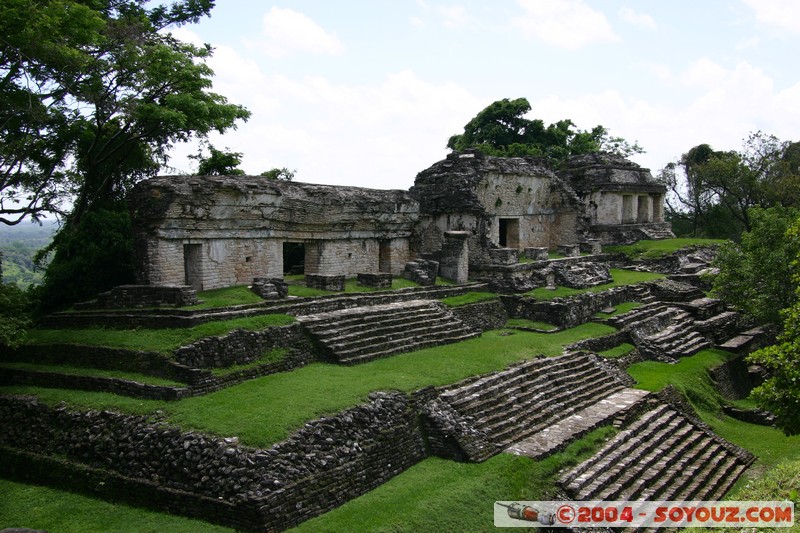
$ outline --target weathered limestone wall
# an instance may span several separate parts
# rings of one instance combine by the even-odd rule
[[[398,275],[409,258],[409,238],[418,214],[418,204],[403,191],[384,191],[351,187],[339,187],[275,181],[253,176],[221,177],[175,177],[152,178],[138,184],[133,193],[131,202],[140,282],[154,284],[186,283],[198,290],[249,283],[256,277],[283,277],[283,243],[300,242],[306,246],[306,263],[310,273],[328,273],[354,276],[358,272],[377,272],[382,267]]]

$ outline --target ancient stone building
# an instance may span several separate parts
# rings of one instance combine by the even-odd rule
[[[653,180],[650,172],[627,160],[605,154],[574,157],[560,173],[555,173],[534,158],[498,158],[472,151],[452,154],[419,173],[410,192],[287,182],[252,176],[174,176],[153,178],[137,184],[131,197],[140,283],[160,285],[188,284],[199,290],[249,283],[256,277],[282,277],[289,267],[286,258],[299,252],[304,273],[355,276],[359,273],[388,272],[399,276],[407,260],[429,257],[441,261],[443,274],[464,282],[470,265],[491,263],[491,251],[499,248],[518,249],[576,244],[594,238],[606,243],[631,242],[644,238],[663,238],[673,235],[663,220],[664,187]]]
[[[185,283],[199,290],[251,283],[254,277],[282,277],[285,270],[284,253],[292,245],[300,246],[304,256],[304,272],[354,276],[359,272],[390,272],[400,275],[410,255],[409,244],[413,226],[418,217],[418,204],[405,192],[295,183],[250,176],[168,176],[147,180],[137,185],[132,196],[132,201],[138,268],[141,283],[164,285]]]

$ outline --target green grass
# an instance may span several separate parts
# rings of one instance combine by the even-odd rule
[[[512,328],[525,328],[536,329],[546,331],[552,331],[558,329],[557,325],[521,318],[511,318],[506,322],[506,326]]]
[[[541,287],[524,294],[530,296],[540,300],[550,300],[559,297],[568,297],[590,292],[600,292],[615,287],[634,284],[664,278],[663,274],[611,268],[609,271],[613,278],[613,282],[584,289],[576,289],[565,287],[558,287],[554,290]]]
[[[599,355],[610,359],[619,358],[629,354],[635,349],[634,345],[628,343],[624,343],[611,349],[600,352],[599,351]]]
[[[255,331],[269,327],[286,325],[294,322],[294,318],[288,315],[278,314],[270,314],[220,321],[209,322],[190,328],[168,329],[145,329],[121,330],[97,328],[77,329],[34,329],[27,331],[26,344],[47,344],[62,343],[109,347],[133,350],[151,351],[168,354],[177,348],[206,337],[224,335],[236,329]]]
[[[263,303],[263,299],[254,293],[246,286],[241,285],[199,292],[196,297],[203,302],[193,306],[186,306],[185,309],[201,309],[227,307],[237,305]]]
[[[51,372],[69,375],[109,378],[114,378],[137,382],[145,384],[163,386],[171,386],[186,387],[185,383],[175,381],[155,376],[136,373],[113,370],[107,370],[83,367],[76,367],[65,365],[49,365],[35,364],[20,362],[5,362],[0,364],[0,368],[4,368],[45,372]]]
[[[216,533],[233,532],[234,530],[191,519],[110,502],[56,489],[0,479],[0,528],[13,527],[24,527],[61,533],[89,533],[93,532],[114,533],[159,533],[163,532],[178,533]]]
[[[510,364],[539,354],[553,356],[561,354],[564,346],[580,340],[612,333],[615,329],[601,324],[588,323],[581,326],[551,334],[501,330],[487,331],[480,337],[461,342],[394,356],[351,367],[316,363],[284,373],[279,373],[255,379],[206,395],[168,403],[119,397],[110,394],[16,386],[0,388],[0,393],[15,394],[34,394],[44,401],[53,404],[63,401],[80,408],[115,409],[137,413],[152,413],[160,409],[170,422],[184,427],[224,436],[238,435],[243,443],[254,446],[266,446],[283,439],[307,421],[336,412],[364,401],[371,391],[395,389],[410,392],[429,385],[437,386],[453,383],[470,376],[503,369]]]
[[[498,298],[497,294],[489,292],[469,292],[462,295],[449,297],[442,299],[441,302],[450,307],[456,307],[484,301],[495,300]]]
[[[264,365],[277,362],[285,358],[289,351],[290,350],[281,348],[279,349],[272,349],[267,351],[259,358],[249,363],[222,368],[216,368],[211,370],[213,375],[219,377],[225,376],[233,373],[258,367]]]
[[[608,246],[604,247],[604,252],[611,253],[623,253],[632,259],[653,259],[665,256],[687,247],[697,245],[711,245],[724,243],[726,240],[713,239],[691,238],[675,238],[677,239],[655,240],[643,240],[630,245],[624,245]]]
[[[362,531],[391,533],[494,531],[493,518],[493,503],[497,500],[546,500],[555,498],[554,482],[560,470],[574,465],[587,458],[606,440],[616,432],[612,427],[606,427],[592,432],[563,451],[540,461],[509,454],[500,454],[480,464],[459,463],[436,458],[426,459],[372,491],[326,514],[303,523],[292,532],[325,532]]]
[[[638,302],[625,302],[618,305],[614,306],[614,311],[610,313],[599,312],[594,315],[598,318],[608,318],[620,315],[630,311],[637,308],[641,306],[642,304]]]

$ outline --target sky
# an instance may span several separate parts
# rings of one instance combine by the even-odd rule
[[[570,118],[580,130],[602,124],[615,136],[638,142],[647,152],[631,158],[654,173],[700,142],[719,150],[739,150],[748,134],[759,130],[786,140],[800,141],[800,0],[407,0],[288,0],[278,3],[244,0],[218,0],[208,19],[173,31],[182,40],[213,45],[214,54],[208,63],[215,72],[214,91],[252,111],[252,117],[236,129],[210,138],[214,147],[243,153],[242,169],[251,175],[282,166],[296,171],[295,181],[389,189],[409,189],[416,174],[448,155],[447,140],[490,103],[505,98],[526,97],[533,108],[528,117],[551,123]],[[171,157],[172,172],[196,171],[196,162],[186,157],[198,151],[196,144],[177,147]]]

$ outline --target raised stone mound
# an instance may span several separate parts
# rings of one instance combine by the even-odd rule
[[[328,355],[343,364],[357,364],[380,358],[433,346],[466,340],[480,335],[459,320],[442,304],[429,300],[417,300],[380,305],[361,307],[297,317]]]
[[[612,282],[613,280],[608,268],[608,264],[588,261],[576,264],[569,263],[563,264],[556,262],[552,263],[552,269],[555,275],[555,281],[557,285],[562,286],[579,289],[591,287]]]
[[[579,500],[716,500],[724,495],[753,461],[753,456],[704,428],[666,404],[659,404],[632,423],[590,458],[563,475],[558,482],[571,498]]]
[[[408,280],[413,281],[422,286],[431,286],[435,284],[439,269],[439,262],[431,260],[418,259],[406,263],[404,268],[403,277]]]
[[[599,356],[588,354],[570,354],[554,358],[538,358],[515,365],[506,370],[485,375],[441,390],[438,396],[426,405],[423,423],[431,440],[431,452],[437,455],[458,460],[482,461],[504,450],[514,443],[541,432],[585,408],[625,388],[625,379],[612,369],[601,364]]]
[[[196,291],[185,285],[166,286],[152,285],[120,285],[98,295],[96,300],[74,304],[75,309],[113,309],[159,307],[179,307],[197,304],[198,302]]]

